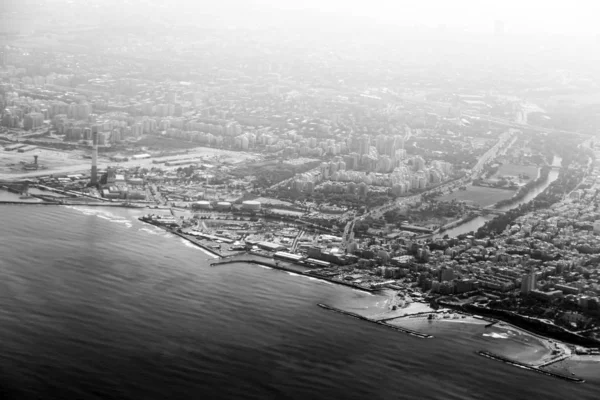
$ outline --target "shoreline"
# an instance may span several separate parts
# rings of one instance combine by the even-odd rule
[[[336,284],[352,288],[353,289],[363,291],[368,293],[372,293],[380,289],[371,289],[357,286],[350,283],[343,282],[311,274],[310,271],[305,272],[294,269],[267,261],[263,261],[254,259],[230,259],[234,257],[239,257],[248,256],[246,253],[245,255],[235,256],[215,262],[210,264],[211,267],[229,264],[244,263],[261,265],[269,268],[292,273]]]
[[[443,306],[454,309],[458,309],[464,312],[476,313],[486,317],[495,319],[526,332],[533,336],[542,339],[563,343],[570,346],[578,346],[588,348],[592,348],[599,347],[599,343],[595,342],[592,344],[589,340],[587,344],[577,343],[574,341],[583,340],[587,339],[574,333],[566,331],[554,332],[539,332],[526,321],[528,317],[517,314],[506,315],[505,312],[499,313],[495,313],[491,310],[482,309],[478,307],[471,307],[476,309],[474,310],[466,309],[461,306],[455,305],[448,303],[441,303]],[[566,340],[563,338],[555,335],[565,335],[574,340]]]
[[[340,309],[333,310],[375,323],[379,323],[401,331],[406,328],[396,326],[386,323],[389,321],[406,318],[414,318],[424,315],[451,312],[482,320],[487,322],[486,328],[495,325],[514,330],[520,334],[530,336],[540,341],[542,346],[551,352],[558,349],[561,353],[547,355],[527,365],[532,368],[542,368],[561,361],[570,359],[573,353],[566,343],[535,333],[496,316],[487,316],[470,312],[461,308],[457,310],[455,307],[446,307],[448,310],[427,310],[415,312],[407,312],[410,307],[418,303],[428,307],[425,303],[412,302],[407,305],[396,310],[388,309],[374,316],[367,317]],[[292,273],[344,286],[371,294],[375,292],[382,292],[381,289],[371,289],[360,287],[349,283],[311,274],[310,271],[302,271],[288,267],[281,262],[260,254],[253,254],[248,252],[226,256],[197,242],[192,238],[161,225],[140,219],[141,221],[161,228],[209,252],[218,258],[211,266],[239,263],[245,263],[259,265],[274,269]],[[391,305],[396,301],[397,294],[383,291]],[[266,258],[264,260],[257,259],[252,257]],[[326,306],[331,310],[335,307]],[[393,313],[400,313],[400,315],[393,315]]]
[[[493,360],[500,361],[506,364],[513,366],[542,374],[548,376],[576,383],[584,383],[585,380],[571,376],[564,375],[557,373],[549,371],[544,370],[539,367],[531,366],[527,364],[517,361],[486,351],[478,351],[477,353],[482,356]]]
[[[20,201],[0,200],[0,205],[43,205],[66,206],[81,206],[104,207],[115,207],[126,208],[143,209],[148,208],[155,209],[148,205],[143,206],[141,205],[124,205],[120,203],[97,203],[75,202],[52,202],[47,200],[35,201]]]
[[[493,324],[498,323],[505,328],[512,329],[521,334],[536,338],[548,350],[561,352],[544,356],[533,362],[526,363],[515,361],[527,367],[538,370],[542,373],[549,372],[542,368],[561,361],[585,361],[589,358],[576,356],[568,345],[558,340],[538,334],[497,316],[493,317],[475,314],[467,310],[457,310],[452,307],[448,307],[448,311],[436,310],[430,310],[414,312],[409,312],[410,308],[421,304],[426,307],[426,304],[419,302],[411,302],[395,310],[388,309],[372,317],[363,316],[347,311],[324,305],[322,307],[327,309],[382,325],[395,330],[415,336],[428,338],[433,336],[406,328],[386,323],[392,320],[415,317],[423,315],[436,314],[449,311],[487,321]],[[347,287],[371,294],[376,291],[381,293],[381,289],[372,289],[357,286],[353,284],[311,274],[311,270],[303,271],[285,266],[283,262],[277,261],[265,255],[245,252],[226,256],[217,251],[202,244],[187,235],[176,230],[148,220],[143,220],[141,216],[138,220],[160,228],[200,248],[217,259],[209,265],[214,266],[222,264],[241,263],[255,264],[304,276]],[[389,307],[395,304],[397,297],[396,291],[384,291],[383,294],[388,297]],[[69,204],[42,203],[24,203],[27,204],[64,205]],[[114,207],[131,208],[120,204],[109,204]],[[87,204],[76,203],[72,206],[86,206]],[[100,203],[94,205],[103,206],[109,205]],[[394,312],[400,312],[402,315],[393,315]],[[596,361],[595,356],[588,359]]]

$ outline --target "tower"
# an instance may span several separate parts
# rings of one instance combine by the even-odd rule
[[[98,132],[93,130],[92,135],[92,147],[93,145],[92,154],[91,179],[91,183],[92,185],[96,185],[98,181],[97,178],[97,153],[98,147],[97,149],[98,141]]]

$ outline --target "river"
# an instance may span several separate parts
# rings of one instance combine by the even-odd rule
[[[463,234],[478,230],[481,227],[488,221],[494,218],[493,214],[484,216],[479,216],[474,219],[438,234],[434,235],[433,238],[441,238],[447,235],[450,237],[454,237]],[[553,169],[549,172],[548,177],[544,183],[529,191],[525,197],[519,201],[500,208],[498,209],[502,211],[507,211],[515,208],[532,200],[544,191],[553,182],[558,178],[559,170]],[[557,167],[561,166],[562,162],[562,158],[554,155],[552,166]]]

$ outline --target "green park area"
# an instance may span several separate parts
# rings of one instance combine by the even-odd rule
[[[467,186],[465,190],[457,190],[452,193],[439,198],[438,201],[443,202],[449,202],[453,200],[470,202],[474,205],[478,205],[482,207],[486,207],[494,204],[499,201],[512,198],[515,192],[510,190],[490,188],[479,186]]]
[[[534,165],[521,165],[508,163],[500,166],[499,170],[494,174],[493,178],[508,177],[522,178],[523,181],[527,181],[536,179],[538,172],[538,167]]]

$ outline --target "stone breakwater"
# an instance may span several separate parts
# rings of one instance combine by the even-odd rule
[[[319,303],[318,306],[325,309],[359,319],[376,324],[384,326],[391,329],[417,337],[424,339],[433,338],[433,336],[419,332],[408,329],[390,325],[384,322],[380,321],[373,320],[363,316],[350,312],[333,307],[329,306],[325,304]]]

